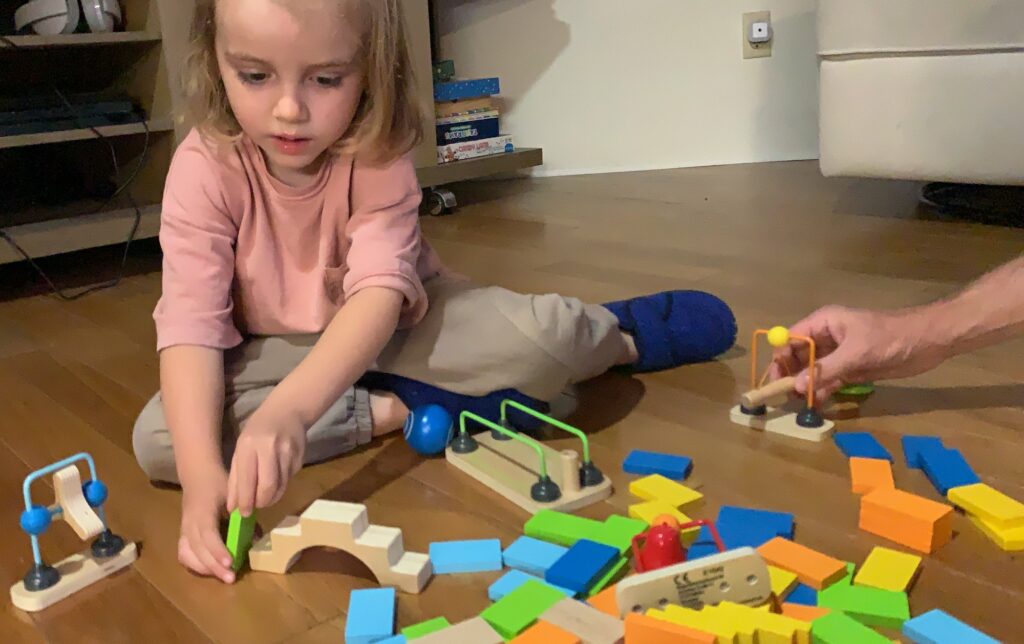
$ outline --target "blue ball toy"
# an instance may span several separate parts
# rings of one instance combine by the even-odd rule
[[[83,485],[83,492],[86,499],[91,507],[97,507],[103,504],[106,500],[108,496],[108,490],[105,484],[98,480],[91,480]]]
[[[416,408],[409,414],[403,430],[406,441],[418,453],[429,456],[443,452],[453,437],[454,431],[454,425],[451,415],[441,406],[434,404],[430,404]]]
[[[26,533],[37,536],[45,531],[51,523],[51,514],[48,508],[39,505],[35,505],[29,510],[23,511],[20,517],[20,525]]]

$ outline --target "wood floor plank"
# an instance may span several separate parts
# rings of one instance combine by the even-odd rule
[[[668,288],[697,288],[717,293],[733,307],[741,330],[737,346],[716,361],[646,376],[607,374],[577,389],[578,408],[569,421],[591,435],[593,457],[616,487],[612,498],[579,511],[593,519],[624,512],[633,501],[620,462],[634,448],[678,452],[695,459],[691,484],[705,493],[705,504],[691,515],[711,519],[722,505],[731,504],[794,512],[798,541],[857,563],[876,545],[893,545],[857,529],[857,497],[850,492],[846,460],[832,444],[808,445],[739,428],[728,421],[728,410],[749,384],[750,335],[754,328],[791,323],[825,303],[889,308],[925,302],[944,296],[984,271],[1021,253],[1024,230],[945,221],[919,206],[917,183],[823,178],[813,161],[610,175],[474,182],[457,187],[461,206],[455,216],[422,219],[424,233],[450,267],[481,282],[533,293],[557,292],[599,303]],[[116,530],[142,543],[142,556],[131,569],[40,618],[0,611],[0,631],[20,642],[142,641],[303,642],[340,641],[351,590],[377,586],[370,571],[351,556],[324,548],[308,550],[287,575],[245,572],[233,587],[190,575],[175,561],[181,492],[150,486],[133,459],[130,437],[135,416],[159,385],[151,314],[162,288],[158,271],[126,277],[117,287],[68,304],[45,296],[0,302],[0,383],[6,414],[0,417],[0,485],[15,491],[26,472],[83,449],[93,453],[110,488],[109,517]],[[954,359],[925,375],[883,385],[842,428],[870,431],[895,454],[894,479],[900,488],[934,499],[940,498],[922,474],[902,467],[901,434],[936,435],[962,452],[984,481],[1024,500],[1024,339]],[[425,552],[432,541],[498,537],[505,546],[520,534],[527,514],[439,459],[418,456],[396,435],[300,472],[278,504],[259,513],[264,530],[320,498],[366,503],[372,523],[401,528],[407,550]],[[952,543],[926,558],[910,599],[914,615],[937,606],[1005,641],[1015,641],[1024,604],[1024,560],[1001,551],[959,515]],[[454,622],[477,614],[487,605],[486,588],[499,573],[436,576],[421,595],[399,594],[398,627],[442,615]],[[28,541],[17,529],[0,535],[0,574],[13,584],[29,563]],[[65,525],[56,525],[43,541],[44,556],[60,558],[81,544]],[[23,501],[13,492],[0,499],[5,515],[16,516]],[[544,439],[557,449],[574,443],[552,434]],[[116,619],[152,609],[151,620]]]

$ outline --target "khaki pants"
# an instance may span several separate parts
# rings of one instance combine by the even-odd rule
[[[380,355],[374,370],[413,379],[460,394],[479,396],[510,388],[539,400],[552,401],[569,386],[603,373],[619,361],[624,351],[616,317],[605,308],[557,295],[524,295],[498,287],[482,287],[463,280],[444,277],[424,284],[431,304],[425,318],[414,328],[397,332]],[[319,338],[315,335],[251,337],[240,346],[225,352],[225,411],[221,443],[224,460],[228,465],[242,425],[280,381],[298,365]],[[344,394],[309,431],[305,457],[307,464],[338,456],[370,441],[372,428],[368,391],[355,387]],[[148,402],[136,422],[133,437],[136,458],[152,480],[178,482],[169,432],[159,393]]]

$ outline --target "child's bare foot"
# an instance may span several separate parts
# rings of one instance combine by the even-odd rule
[[[388,392],[371,391],[370,396],[370,405],[373,424],[372,435],[375,437],[383,435],[402,429],[410,411],[401,400],[395,394]]]

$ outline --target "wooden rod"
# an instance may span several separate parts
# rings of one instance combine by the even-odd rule
[[[748,409],[764,404],[777,397],[784,396],[795,389],[795,377],[790,376],[773,381],[762,387],[748,392],[741,396],[741,404]]]

